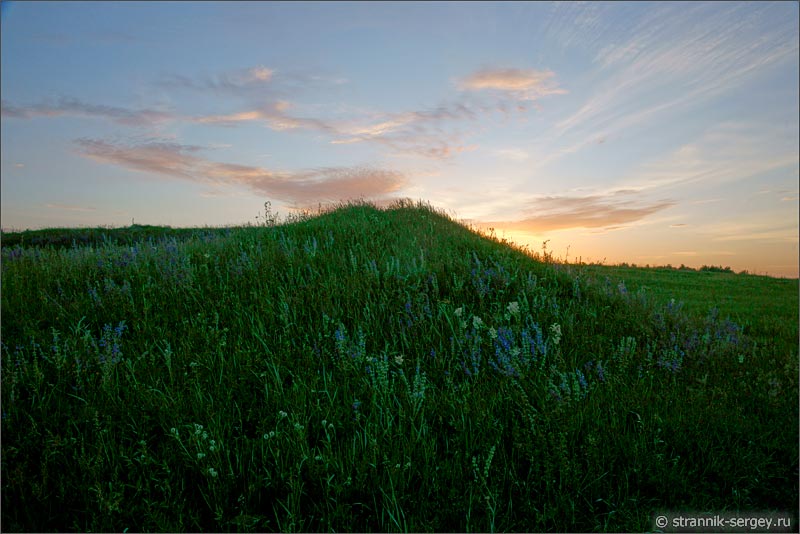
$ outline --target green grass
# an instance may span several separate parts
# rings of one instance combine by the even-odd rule
[[[798,282],[743,275],[562,265],[473,232],[425,205],[403,202],[385,210],[358,203],[286,224],[226,229],[126,229],[51,231],[41,243],[4,233],[2,256],[2,518],[4,531],[641,531],[650,529],[654,510],[734,511],[769,510],[794,513],[798,499]]]

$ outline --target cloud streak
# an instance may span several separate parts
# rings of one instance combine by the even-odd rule
[[[398,154],[409,154],[432,159],[447,159],[473,148],[464,141],[465,134],[457,130],[458,126],[468,122],[474,123],[495,112],[507,115],[511,109],[522,112],[527,110],[526,102],[551,94],[562,94],[567,92],[557,86],[553,72],[528,69],[500,68],[495,69],[485,68],[469,75],[460,82],[460,90],[472,93],[490,90],[496,98],[491,104],[460,96],[455,100],[427,109],[396,112],[381,112],[363,113],[359,116],[333,119],[299,115],[293,111],[294,105],[285,99],[277,99],[267,104],[252,105],[244,110],[229,114],[197,116],[191,119],[194,123],[232,127],[246,123],[259,122],[276,131],[301,130],[320,132],[330,137],[332,144],[370,143],[385,147]],[[201,82],[181,78],[179,85],[196,89],[214,90],[225,89],[243,89],[240,84],[208,80]]]
[[[120,145],[92,139],[81,139],[76,141],[79,154],[99,162],[116,165],[127,169],[159,176],[167,176],[202,183],[237,185],[244,186],[255,192],[279,200],[308,205],[318,202],[332,202],[354,198],[378,199],[400,190],[406,183],[406,177],[398,172],[367,167],[322,167],[296,172],[273,171],[266,168],[211,161],[199,155],[203,147],[165,142],[154,142],[137,145]]]
[[[566,25],[560,29],[569,37],[563,42],[587,50],[596,49],[590,79],[596,80],[580,106],[555,124],[551,141],[567,142],[572,146],[562,153],[572,153],[589,145],[599,136],[606,137],[629,133],[633,129],[660,119],[667,113],[689,109],[764,75],[772,67],[797,61],[796,24],[785,17],[767,34],[754,34],[755,29],[763,27],[763,19],[780,16],[781,8],[776,4],[751,5],[738,3],[716,4],[709,3],[677,4],[663,3],[652,9],[630,8],[631,17],[622,26],[608,26],[597,16],[590,17],[592,24],[579,34]],[[606,32],[616,36],[611,43],[598,47],[598,38]],[[574,5],[558,6],[555,11],[564,10],[564,18],[578,7]],[[608,6],[594,4],[593,9],[602,11]]]
[[[177,119],[172,113],[151,109],[131,109],[120,107],[86,103],[78,99],[63,97],[54,104],[43,104],[28,106],[16,106],[2,100],[2,116],[7,118],[24,119],[30,119],[42,117],[50,118],[64,116],[71,116],[106,119],[122,125],[138,127],[155,125]]]
[[[446,159],[470,148],[463,143],[460,134],[447,128],[452,122],[474,119],[479,113],[461,102],[449,106],[443,105],[429,110],[392,113],[374,113],[350,119],[329,120],[291,114],[292,104],[284,100],[279,100],[257,108],[231,114],[198,116],[192,119],[194,123],[232,127],[245,123],[256,122],[276,131],[302,130],[319,132],[329,136],[332,144],[372,143],[387,147],[395,152],[417,155],[433,159]]]
[[[165,88],[186,89],[204,91],[238,93],[255,89],[262,89],[273,81],[275,70],[259,65],[250,68],[238,70],[213,76],[199,77],[193,78],[181,75],[171,75],[160,80],[157,84]]]
[[[461,93],[455,99],[430,108],[393,112],[361,112],[354,116],[330,118],[304,115],[297,112],[295,103],[278,96],[290,92],[294,97],[298,89],[311,87],[323,83],[340,85],[345,80],[306,75],[280,76],[272,69],[259,65],[213,76],[193,77],[174,75],[157,82],[162,88],[195,90],[204,93],[233,95],[242,100],[244,107],[234,112],[221,114],[185,115],[154,109],[136,109],[88,103],[74,98],[62,97],[57,102],[26,106],[19,106],[2,101],[2,117],[21,119],[70,116],[103,119],[126,126],[140,127],[172,122],[211,126],[230,127],[256,123],[277,131],[307,131],[321,133],[330,138],[330,143],[340,145],[367,143],[382,147],[397,155],[408,155],[443,161],[474,148],[465,138],[477,128],[484,128],[483,121],[493,113],[526,112],[528,102],[546,95],[566,93],[556,85],[554,72],[509,68],[484,68],[466,76],[460,83]],[[476,97],[483,92],[490,92],[495,100]]]
[[[544,96],[555,94],[566,94],[566,90],[559,88],[554,79],[555,75],[551,70],[539,71],[531,69],[503,68],[483,68],[464,78],[459,84],[461,89],[473,91],[490,90],[505,92],[520,100],[535,100]]]
[[[529,215],[519,220],[509,221],[486,222],[485,225],[508,230],[518,230],[538,233],[577,228],[600,228],[609,229],[633,223],[657,212],[673,206],[674,202],[667,199],[652,203],[637,200],[632,191],[617,191],[607,195],[594,195],[581,197],[567,196],[550,196],[537,199],[532,202],[528,210]]]

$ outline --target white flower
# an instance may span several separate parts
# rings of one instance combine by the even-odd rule
[[[402,355],[399,355],[395,356],[394,360],[397,365],[402,365],[403,363],[403,357]]]
[[[461,317],[463,312],[463,308],[461,307],[458,308],[454,310],[455,317]]]
[[[483,323],[482,319],[478,316],[473,316],[473,327],[476,329],[480,328],[483,324]]]
[[[197,458],[198,460],[202,460],[206,455],[204,453],[200,452],[197,453]]]
[[[490,327],[488,332],[491,339],[497,339],[497,331],[493,328],[495,327]]]
[[[280,412],[279,410],[279,417],[281,418],[285,418],[289,415],[286,412],[281,410]]]
[[[557,345],[559,344],[562,334],[560,324],[555,323],[550,326],[550,331],[554,344]]]
[[[207,473],[212,477],[217,477],[218,474],[216,470],[212,467],[209,467]]]
[[[179,435],[179,434],[178,430],[174,427],[173,427],[170,429],[170,433],[177,438]]]
[[[514,301],[514,302],[509,303],[507,307],[507,311],[511,314],[515,316],[519,314],[520,310],[518,302]]]

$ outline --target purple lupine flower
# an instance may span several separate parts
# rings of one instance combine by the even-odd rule
[[[122,334],[127,327],[126,326],[124,321],[120,321],[120,322],[117,327],[114,328],[115,333],[118,338],[121,337]]]
[[[602,361],[598,361],[596,367],[596,371],[598,378],[601,382],[605,382],[605,371],[602,365]]]
[[[584,375],[580,370],[576,370],[576,373],[582,390],[584,390],[588,389],[588,384]]]

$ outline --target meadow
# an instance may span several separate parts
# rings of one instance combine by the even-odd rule
[[[427,205],[402,201],[384,210],[358,202],[281,222],[267,210],[260,225],[234,228],[173,229],[152,227],[28,232],[2,235],[2,531],[647,531],[656,510],[771,511],[798,514],[798,281],[723,272],[565,264],[466,227]]]

